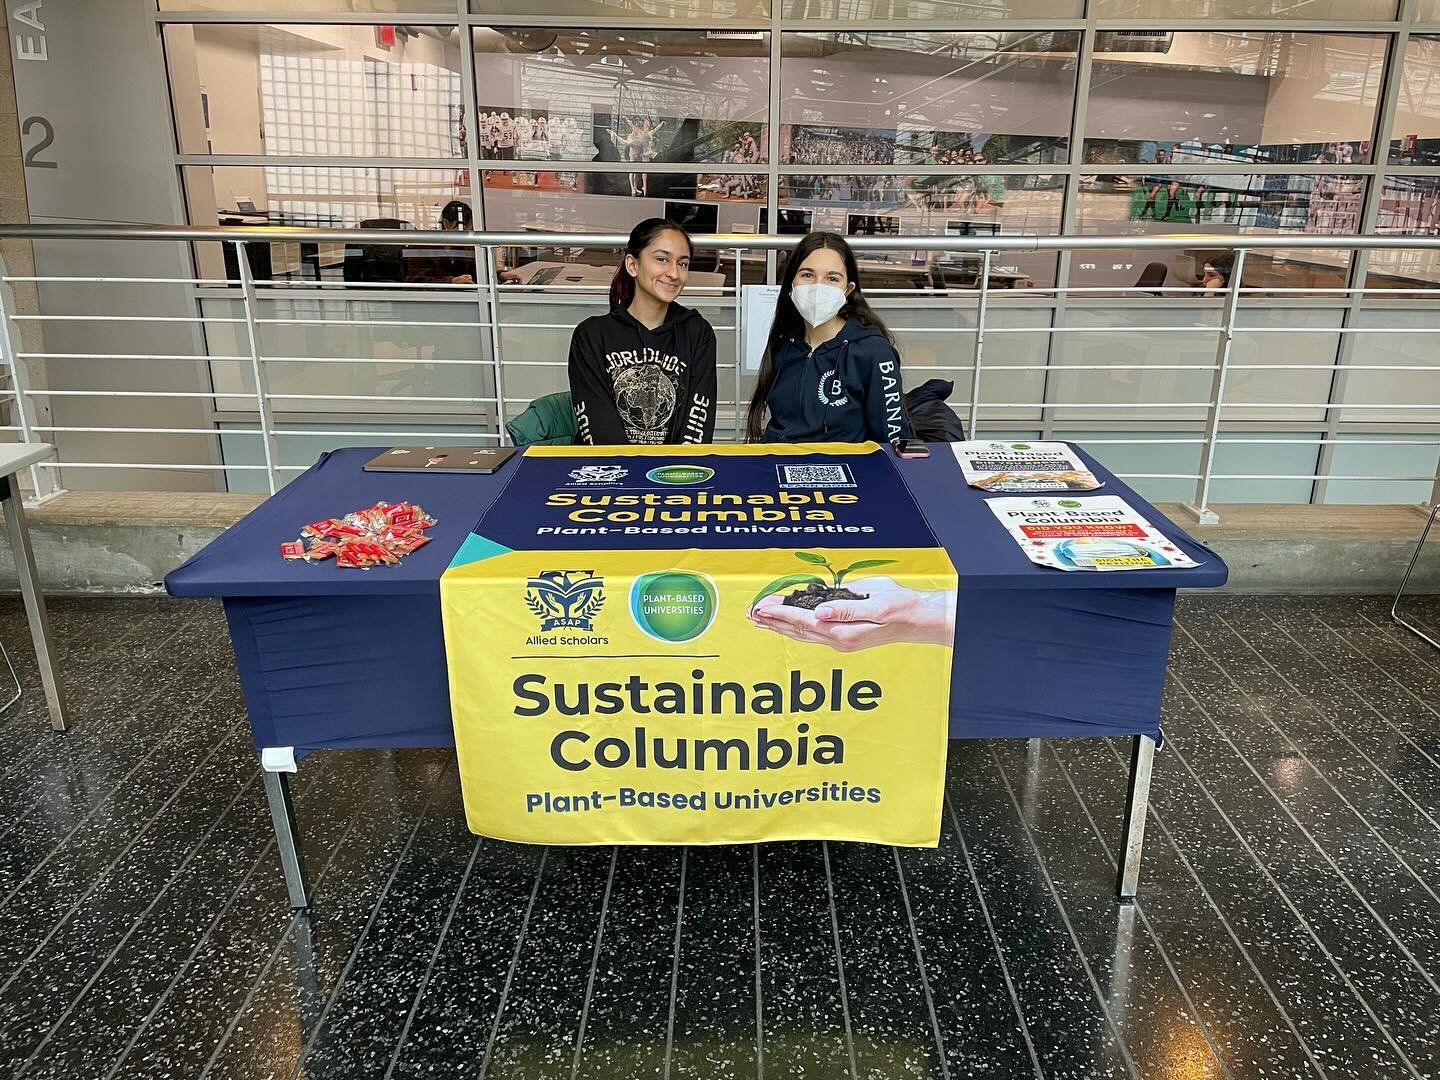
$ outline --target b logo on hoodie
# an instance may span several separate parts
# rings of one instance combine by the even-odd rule
[[[847,405],[849,401],[843,381],[838,375],[836,369],[829,369],[822,375],[818,387],[818,397],[822,404],[834,407],[841,407]]]

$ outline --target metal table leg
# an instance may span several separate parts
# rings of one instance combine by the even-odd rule
[[[1127,795],[1123,834],[1116,889],[1118,897],[1123,901],[1133,900],[1137,892],[1142,853],[1155,742],[1148,736],[1138,735],[1133,737],[1129,786]]]
[[[1407,585],[1422,553],[1429,534],[1440,512],[1440,501],[1431,510],[1421,535],[1392,604],[1391,616],[1393,621],[1416,635],[1434,647],[1440,648],[1440,642],[1415,625],[1404,619],[1398,612],[1399,606]]]
[[[309,900],[303,860],[286,773],[261,769],[291,908],[308,908]]]
[[[65,694],[53,667],[48,621],[22,505],[22,495],[14,474],[3,478],[0,496],[3,501],[5,519],[20,588],[24,602],[53,729],[59,731],[67,730]]]

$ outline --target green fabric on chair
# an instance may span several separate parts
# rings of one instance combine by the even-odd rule
[[[536,399],[517,417],[505,425],[514,446],[536,445],[570,445],[575,443],[576,427],[571,396],[567,391],[552,394]]]

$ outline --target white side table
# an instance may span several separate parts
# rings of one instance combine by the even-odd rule
[[[66,730],[66,706],[63,688],[53,668],[48,623],[22,504],[23,498],[17,479],[20,470],[53,456],[54,448],[49,444],[23,443],[19,444],[0,444],[0,496],[3,501],[4,516],[20,587],[25,606],[53,728],[58,731]]]

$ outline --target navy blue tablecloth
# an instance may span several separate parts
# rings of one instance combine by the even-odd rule
[[[438,582],[451,557],[502,489],[508,466],[493,475],[364,473],[362,466],[381,448],[357,448],[334,451],[165,578],[167,590],[177,597],[223,597],[256,746],[292,746],[299,755],[320,748],[448,746],[452,743]],[[1202,565],[1194,568],[1112,573],[1063,572],[1032,564],[985,505],[988,496],[965,485],[949,447],[936,444],[929,459],[896,461],[900,471],[957,570],[959,594],[949,730],[953,738],[1157,734],[1176,587],[1219,587],[1228,576],[1224,563],[1083,452],[1082,456],[1106,483],[1102,493],[1121,496]],[[376,503],[403,500],[419,503],[437,519],[432,542],[395,566],[364,571],[282,560],[278,549],[307,523]]]

